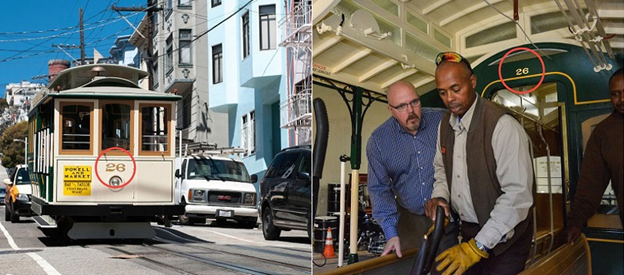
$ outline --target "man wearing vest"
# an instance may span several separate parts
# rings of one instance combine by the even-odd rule
[[[447,216],[451,215],[451,209],[457,213],[460,230],[460,243],[444,251],[435,259],[438,263],[436,269],[440,271],[445,270],[443,274],[516,274],[522,271],[528,258],[532,236],[532,220],[529,214],[534,202],[534,191],[533,170],[528,137],[520,124],[502,108],[478,96],[475,91],[476,78],[468,61],[456,52],[439,53],[436,62],[435,82],[440,96],[449,110],[442,119],[439,130],[436,155],[434,159],[435,181],[431,199],[426,204],[426,214],[434,220],[437,205],[444,207]]]
[[[577,185],[576,190],[568,217],[567,227],[564,234],[568,243],[572,243],[579,238],[583,224],[596,213],[606,188],[610,181],[616,196],[621,224],[624,224],[624,148],[624,71],[621,67],[611,77],[609,81],[609,88],[611,100],[614,111],[594,128],[587,143],[581,168],[581,173]]]
[[[420,99],[414,87],[410,82],[399,81],[389,86],[387,91],[388,109],[392,116],[372,132],[367,144],[366,153],[369,164],[368,177],[368,186],[374,218],[378,221],[384,232],[387,242],[382,256],[395,251],[398,257],[402,257],[402,251],[420,246],[423,236],[431,224],[431,220],[424,215],[424,205],[431,195],[434,179],[433,159],[435,155],[434,149],[437,138],[437,128],[445,111],[421,108]],[[453,245],[450,241],[446,247]]]

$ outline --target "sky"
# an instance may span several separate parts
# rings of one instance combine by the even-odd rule
[[[47,79],[32,79],[34,77],[48,74],[47,62],[52,59],[61,59],[72,60],[71,56],[76,59],[80,59],[80,49],[66,49],[68,55],[53,45],[80,45],[79,18],[79,8],[83,9],[84,30],[85,38],[85,57],[93,57],[94,48],[105,57],[110,57],[109,51],[117,37],[123,35],[130,35],[135,31],[119,14],[111,9],[112,4],[121,7],[146,6],[147,0],[28,0],[24,1],[9,1],[3,4],[3,14],[0,18],[0,87],[4,88],[10,83],[19,83],[24,80],[33,83],[42,83],[47,85]],[[122,15],[136,27],[144,16],[145,12],[121,12]],[[4,92],[0,92],[0,97],[4,97]]]

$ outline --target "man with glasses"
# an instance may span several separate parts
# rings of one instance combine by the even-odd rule
[[[532,219],[529,215],[534,199],[533,171],[528,138],[522,126],[501,107],[479,97],[475,92],[476,78],[468,61],[456,52],[440,53],[436,60],[437,69],[435,75],[436,86],[443,102],[449,110],[441,120],[434,163],[435,171],[435,183],[432,195],[426,206],[426,214],[434,220],[437,206],[443,206],[448,217],[451,213],[451,207],[457,214],[460,230],[460,243],[444,251],[435,259],[438,264],[436,269],[448,274],[516,274],[523,270],[530,251],[532,235]]]
[[[396,250],[397,256],[402,257],[402,250],[420,246],[424,234],[431,225],[431,220],[424,216],[424,206],[431,194],[434,177],[433,160],[435,153],[434,149],[437,136],[437,129],[444,112],[440,110],[421,108],[420,99],[415,88],[410,82],[399,81],[389,86],[387,90],[388,109],[391,114],[390,118],[373,131],[367,145],[367,158],[369,163],[368,176],[368,186],[373,212],[373,216],[379,223],[384,232],[387,242],[382,256]]]

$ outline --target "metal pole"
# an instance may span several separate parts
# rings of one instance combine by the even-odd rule
[[[179,156],[180,160],[181,160],[183,156],[182,153],[182,129],[180,129],[179,132]]]
[[[81,7],[79,10],[79,20],[80,36],[80,40],[81,60],[81,64],[79,65],[86,65],[85,58],[85,49],[84,34],[83,15],[83,10]]]
[[[346,209],[345,208],[346,192],[345,187],[346,189],[345,177],[346,165],[346,161],[348,161],[348,156],[344,155],[340,157],[341,164],[340,187],[340,207],[339,224],[338,261],[338,268],[343,266],[344,245],[345,213]]]
[[[358,234],[358,209],[359,179],[359,175],[361,151],[362,100],[362,87],[355,87],[355,91],[353,101],[352,132],[351,145],[351,166],[352,170],[351,187],[351,201],[350,234],[350,246],[348,263],[351,264],[359,261],[357,252],[358,246],[357,242]]]
[[[28,166],[27,157],[28,144],[28,140],[26,136],[24,139],[25,145],[25,150],[24,155],[25,159],[24,162],[25,160],[25,165]]]

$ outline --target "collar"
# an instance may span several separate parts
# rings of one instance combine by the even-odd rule
[[[449,119],[449,123],[454,130],[456,131],[460,131],[465,129],[467,131],[469,130],[470,124],[474,114],[475,107],[477,103],[477,101],[481,100],[478,94],[475,100],[471,106],[466,112],[462,118],[460,120],[460,117],[452,113],[451,112],[451,116]]]

